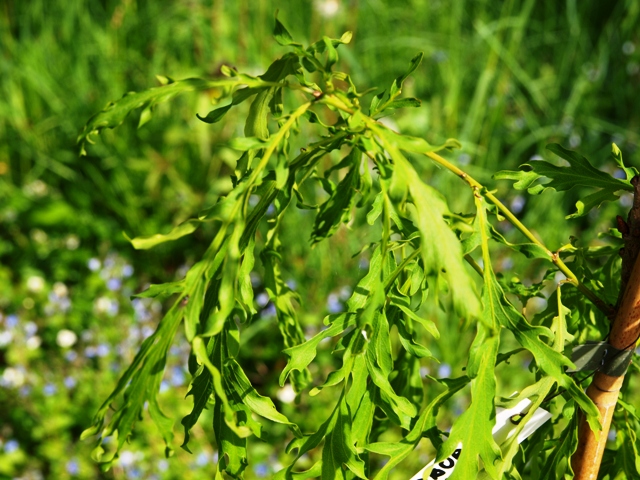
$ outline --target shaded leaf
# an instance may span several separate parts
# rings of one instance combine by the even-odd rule
[[[81,147],[81,155],[86,155],[85,142],[91,142],[91,136],[98,133],[105,128],[114,128],[120,125],[132,111],[143,107],[147,107],[141,120],[142,124],[149,120],[151,113],[151,106],[164,102],[183,92],[205,90],[215,88],[233,87],[241,82],[241,78],[233,78],[218,80],[206,80],[198,78],[190,78],[184,80],[176,81],[160,87],[151,88],[141,92],[130,92],[123,96],[120,100],[110,103],[106,108],[89,119],[77,139]]]
[[[334,417],[335,422],[330,432],[325,438],[322,456],[322,468],[321,479],[343,479],[343,465],[359,478],[366,479],[364,462],[358,457],[351,439],[351,415],[347,403],[343,396],[339,404],[339,408]]]
[[[280,45],[287,46],[287,45],[300,46],[300,44],[293,41],[293,39],[291,35],[283,24],[279,20],[276,15],[275,22],[275,26],[273,31],[273,35],[275,39]]]
[[[423,436],[429,436],[433,443],[434,431],[437,431],[436,420],[439,409],[447,400],[461,389],[468,384],[469,380],[466,376],[461,378],[448,381],[447,389],[436,397],[422,412],[409,433],[399,442],[388,443],[384,442],[373,443],[365,446],[366,450],[371,452],[390,457],[388,461],[373,479],[375,480],[386,480],[392,470],[411,454]]]
[[[130,241],[134,248],[140,250],[144,250],[149,249],[166,242],[176,240],[191,233],[197,229],[201,221],[196,219],[191,219],[175,227],[167,234],[155,234],[150,236],[136,237],[132,239],[125,234],[125,238]]]
[[[355,203],[355,198],[360,182],[360,164],[361,152],[354,148],[346,158],[349,162],[351,167],[348,173],[337,186],[328,200],[319,207],[311,236],[312,243],[316,243],[333,235],[342,223],[348,222],[351,216],[351,211]]]
[[[557,144],[549,144],[546,148],[569,162],[570,166],[566,167],[559,167],[545,161],[536,161],[521,165],[519,171],[499,171],[492,178],[516,181],[513,185],[517,190],[526,190],[531,194],[539,194],[550,188],[560,191],[565,191],[577,186],[582,187],[599,188],[596,192],[585,197],[576,203],[576,212],[566,218],[575,218],[585,215],[592,209],[598,207],[605,201],[611,201],[617,199],[615,193],[621,190],[628,191],[633,191],[633,187],[628,179],[633,170],[627,171],[619,154],[619,164],[624,170],[627,176],[627,181],[618,179],[592,166],[586,158]],[[614,157],[618,161],[616,154],[619,150],[614,149]],[[542,183],[544,179],[549,179],[548,183]]]
[[[213,110],[203,117],[196,113],[196,117],[200,120],[206,123],[211,124],[216,123],[222,119],[231,108],[234,105],[232,104],[227,105]]]
[[[392,84],[390,91],[390,97],[392,100],[397,96],[401,94],[403,84],[406,79],[420,64],[424,56],[424,52],[420,52],[411,59],[410,62],[409,68],[407,72],[397,77]]]
[[[173,282],[155,285],[151,285],[144,291],[134,295],[131,297],[142,298],[155,298],[157,297],[161,299],[168,297],[176,293],[182,292],[184,288],[184,281],[179,281],[177,282]]]

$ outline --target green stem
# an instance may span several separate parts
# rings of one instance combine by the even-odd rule
[[[600,310],[608,317],[614,314],[613,309],[609,306],[590,289],[580,281],[577,277],[560,258],[559,253],[554,253],[550,250],[538,239],[533,234],[525,225],[520,222],[510,210],[496,197],[481,184],[465,172],[439,155],[433,152],[425,152],[426,155],[438,164],[452,172],[462,179],[473,189],[478,191],[493,204],[497,207],[500,212],[523,234],[533,243],[545,249],[550,259],[568,279],[568,282],[572,284]],[[340,99],[333,95],[325,95],[321,102],[339,109],[351,114],[355,112]],[[371,127],[372,124],[380,124],[373,119],[362,114],[366,123]]]
[[[482,277],[484,277],[484,272],[482,268],[471,256],[470,254],[465,254],[463,258],[467,261],[472,268]]]
[[[391,274],[387,279],[384,286],[384,290],[387,291],[391,286],[396,279],[408,264],[416,258],[420,253],[420,249],[416,249],[407,256],[402,262]]]
[[[311,102],[307,102],[294,111],[289,117],[285,123],[272,138],[269,143],[269,144],[255,169],[252,173],[247,182],[248,189],[250,189],[267,164],[271,156],[279,144],[295,122],[300,117],[310,108],[312,104]]]
[[[599,309],[606,315],[609,316],[613,314],[613,309],[610,307],[590,289],[580,281],[561,259],[558,253],[554,253],[545,246],[541,241],[537,239],[529,229],[517,219],[513,213],[496,197],[481,184],[472,177],[462,170],[439,155],[433,152],[427,152],[426,155],[440,165],[446,168],[458,176],[468,184],[471,188],[479,190],[490,202],[494,204],[503,215],[522,233],[535,244],[545,249],[551,260],[567,278],[569,282],[577,288]]]

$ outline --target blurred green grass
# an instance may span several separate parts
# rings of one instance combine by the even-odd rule
[[[127,92],[156,85],[156,74],[179,78],[217,75],[223,62],[259,74],[283,51],[270,37],[275,10],[297,39],[313,40],[353,30],[353,43],[341,52],[344,67],[362,87],[389,85],[416,52],[425,51],[425,62],[406,85],[405,93],[422,99],[423,108],[386,119],[406,132],[436,142],[452,136],[461,140],[464,148],[451,157],[498,193],[553,249],[568,241],[570,233],[590,242],[609,227],[625,205],[607,205],[588,217],[563,224],[578,196],[576,192],[560,197],[547,193],[530,199],[490,179],[495,170],[512,169],[538,155],[554,160],[544,149],[545,143],[558,142],[582,152],[598,167],[614,171],[607,153],[612,140],[620,146],[628,164],[639,164],[640,3],[630,0],[613,2],[543,1],[391,1],[387,0],[249,1],[40,0],[5,0],[0,6],[0,306],[2,335],[11,340],[0,347],[0,367],[5,388],[0,391],[0,411],[12,411],[0,428],[0,476],[28,478],[204,478],[212,460],[211,447],[202,446],[205,456],[182,453],[164,463],[154,430],[144,421],[131,453],[119,469],[102,475],[88,457],[91,446],[77,439],[139,341],[123,342],[121,332],[153,325],[154,316],[140,320],[127,297],[147,283],[173,279],[206,248],[207,230],[150,252],[134,252],[121,234],[144,235],[166,230],[206,206],[229,187],[228,176],[234,158],[224,144],[238,130],[230,113],[227,123],[213,128],[196,120],[195,113],[205,114],[216,100],[215,93],[187,95],[158,108],[152,120],[138,131],[136,118],[129,118],[121,128],[104,133],[86,157],[79,157],[75,138],[88,117]],[[302,216],[286,228],[285,273],[308,303],[301,315],[309,329],[317,328],[326,310],[340,304],[340,289],[352,287],[360,272],[357,261],[350,258],[368,238],[366,232],[341,230],[329,243],[312,248],[300,231],[310,231],[311,218]],[[282,365],[278,337],[264,334],[242,352],[262,391],[275,395],[277,371]],[[441,311],[432,311],[442,332],[442,342],[430,346],[456,374],[463,368],[458,329]],[[446,194],[454,211],[469,211],[468,195],[457,196],[459,181],[429,165],[419,165],[422,176]],[[255,464],[264,466],[247,474],[249,478],[269,475],[281,450],[257,449]],[[177,383],[167,394],[167,411],[185,413],[185,385]],[[511,266],[505,259],[502,269],[535,280],[541,266],[516,260]],[[72,329],[80,340],[71,348],[61,348],[56,341],[59,329]],[[106,269],[106,261],[115,258],[134,269],[132,278]],[[334,364],[329,356],[320,357],[319,375]],[[98,273],[87,268],[91,258],[102,262]],[[7,379],[16,372],[24,377],[19,387]],[[44,279],[41,290],[28,287],[33,278]],[[198,435],[204,446],[211,440],[205,427]],[[314,401],[319,412],[330,404],[318,397]],[[57,297],[54,286],[64,285],[69,293]],[[64,296],[71,304],[66,310],[56,307]],[[183,359],[177,351],[173,365],[180,370]],[[103,357],[95,353],[101,344],[109,347]],[[115,315],[108,312],[112,301],[119,303]],[[287,412],[305,422],[304,413]],[[416,455],[408,469],[420,467]],[[268,311],[261,326],[268,332]],[[69,351],[79,357],[69,361]]]

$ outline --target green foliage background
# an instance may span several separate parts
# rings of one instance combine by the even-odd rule
[[[77,133],[90,116],[127,91],[144,89],[156,83],[155,75],[217,77],[222,62],[259,75],[283,50],[270,37],[275,9],[296,38],[314,41],[324,35],[339,37],[346,29],[355,32],[351,45],[341,48],[341,63],[359,86],[389,85],[416,52],[425,51],[425,61],[404,86],[405,95],[421,98],[424,106],[387,118],[405,133],[421,136],[435,144],[454,136],[464,144],[453,158],[484,184],[498,187],[498,195],[555,250],[574,234],[582,244],[594,243],[629,206],[629,196],[565,223],[582,191],[572,191],[561,197],[548,191],[531,198],[490,177],[497,170],[513,170],[538,155],[558,165],[558,159],[542,148],[553,141],[583,152],[597,168],[614,173],[617,166],[608,154],[612,140],[623,150],[627,165],[638,165],[640,50],[640,5],[632,0],[615,2],[541,1],[508,2],[380,1],[253,2],[193,1],[188,2],[7,0],[0,5],[0,372],[0,475],[12,478],[209,478],[214,455],[207,420],[193,430],[192,455],[178,449],[175,457],[165,461],[156,429],[143,419],[128,452],[110,472],[102,474],[90,458],[91,446],[78,437],[113,387],[120,372],[159,319],[163,304],[145,300],[132,303],[129,297],[148,284],[178,279],[206,248],[207,229],[151,251],[134,251],[120,232],[135,236],[166,232],[228,190],[235,157],[225,143],[237,130],[233,109],[218,129],[198,121],[192,112],[208,113],[216,94],[188,94],[158,107],[153,119],[139,130],[133,117],[115,132],[105,131],[87,157],[78,158]],[[365,231],[341,228],[331,240],[309,248],[313,219],[302,214],[283,230],[287,249],[284,275],[306,301],[299,314],[310,335],[326,313],[342,307],[365,266],[350,258],[369,240]],[[260,392],[275,399],[279,408],[303,427],[327,416],[333,404],[319,395],[308,411],[296,411],[276,381],[285,363],[268,304],[258,304],[262,318],[244,334],[243,366]],[[435,308],[431,313],[442,337],[428,346],[443,363],[425,362],[423,368],[443,376],[462,374],[463,350],[471,338]],[[186,348],[173,349],[161,403],[173,418],[188,414]],[[447,195],[452,212],[470,210],[472,198],[460,193],[459,180],[429,165],[416,165],[424,179]],[[255,446],[248,478],[268,476],[278,468],[285,432],[274,425],[274,442]],[[498,270],[527,282],[540,281],[540,264],[505,255]],[[390,476],[405,479],[419,469],[427,450],[417,451]],[[61,348],[58,335],[61,329],[75,332],[77,342]],[[326,350],[315,367],[324,372],[336,366]],[[462,412],[465,397],[445,413],[445,424]],[[529,313],[545,307],[542,299],[527,304]],[[254,287],[258,296],[265,290],[258,271]],[[395,441],[400,433],[388,431],[384,441]],[[523,364],[513,361],[514,373],[523,369]]]

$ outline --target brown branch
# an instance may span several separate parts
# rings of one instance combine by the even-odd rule
[[[629,214],[627,223],[618,216],[618,228],[623,236],[625,247],[621,250],[622,262],[622,283],[616,315],[612,325],[608,343],[618,350],[633,350],[640,335],[640,262],[638,256],[640,249],[640,178],[635,176],[632,182],[635,189],[634,203]],[[592,432],[583,413],[580,420],[577,451],[572,458],[572,464],[575,474],[575,480],[596,480],[606,444],[612,418],[624,379],[624,373],[619,376],[611,376],[597,371],[586,393],[593,401],[600,412],[602,429],[598,434]]]
[[[619,251],[622,258],[621,285],[616,307],[619,307],[636,259],[640,250],[640,177],[636,176],[630,181],[634,187],[634,198],[633,205],[629,212],[626,223],[621,216],[616,217],[618,231],[622,234],[622,238],[624,242],[624,247]]]

